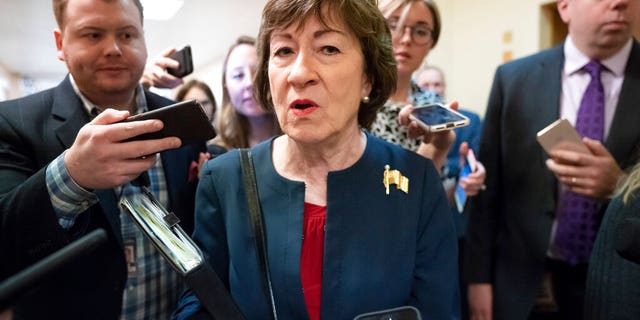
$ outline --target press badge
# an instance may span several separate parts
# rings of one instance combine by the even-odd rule
[[[124,240],[124,254],[126,262],[127,270],[128,274],[128,278],[137,278],[137,266],[136,243],[136,238],[131,238]]]

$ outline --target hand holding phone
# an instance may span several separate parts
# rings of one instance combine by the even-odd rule
[[[559,119],[538,132],[537,135],[537,140],[546,152],[549,154],[554,150],[561,149],[590,154],[591,153],[582,140],[580,136],[573,126],[565,119]]]
[[[170,74],[176,77],[181,78],[192,73],[193,71],[193,65],[192,58],[191,49],[189,45],[188,45],[183,48],[175,52],[168,57],[179,62],[179,67],[176,69],[168,68],[167,71]]]
[[[448,130],[469,125],[469,118],[452,109],[446,107],[438,103],[421,106],[416,107],[409,116],[410,119],[415,121],[428,132],[436,132]]]
[[[165,126],[159,131],[142,134],[129,139],[127,141],[157,139],[174,136],[180,138],[183,145],[200,142],[204,142],[215,137],[215,131],[211,123],[208,119],[201,106],[196,100],[189,100],[129,117],[122,122],[127,122],[154,119],[158,119],[162,121]]]

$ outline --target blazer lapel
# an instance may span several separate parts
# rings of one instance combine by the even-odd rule
[[[549,53],[551,56],[540,63],[540,67],[537,71],[538,74],[531,78],[538,82],[539,89],[532,92],[537,92],[539,96],[529,100],[538,105],[533,107],[537,115],[532,115],[531,120],[538,121],[535,128],[536,132],[542,129],[559,118],[560,112],[560,100],[562,84],[561,81],[564,61],[563,46],[559,45],[552,49]]]
[[[640,132],[637,127],[640,122],[640,111],[639,107],[640,99],[640,66],[640,48],[637,41],[634,40],[632,48],[625,71],[625,75],[620,94],[618,103],[608,136],[605,142],[606,147],[623,169],[634,164],[638,155],[631,154],[639,147]]]
[[[52,123],[57,127],[53,130],[65,149],[69,148],[74,142],[79,131],[85,124],[89,122],[89,116],[84,108],[81,99],[76,94],[72,86],[68,75],[59,86],[55,89],[52,111]],[[120,213],[115,192],[111,189],[106,190],[97,190],[94,192],[99,199],[99,204],[103,212],[111,227],[113,233],[121,246],[122,244],[122,237],[120,227]]]
[[[162,152],[161,155],[162,162],[165,175],[167,191],[169,198],[169,208],[171,208],[178,203],[178,191],[173,186],[183,185],[182,181],[187,181],[188,175],[189,164],[184,161],[181,161],[180,157],[184,155],[179,148]]]
[[[123,242],[121,229],[120,214],[120,209],[118,204],[118,200],[115,193],[113,189],[108,189],[104,190],[95,190],[94,192],[99,200],[99,204],[112,229],[112,231],[120,246],[123,246]]]
[[[55,133],[65,148],[71,147],[81,127],[85,125],[89,121],[89,117],[83,106],[81,99],[75,93],[69,79],[68,75],[56,89],[52,109],[52,120],[56,126]]]

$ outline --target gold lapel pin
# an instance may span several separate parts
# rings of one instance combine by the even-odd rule
[[[396,184],[397,189],[401,190],[408,194],[409,183],[409,179],[401,174],[399,170],[390,170],[390,165],[385,165],[383,181],[386,190],[386,194],[389,195],[389,186],[392,184]]]

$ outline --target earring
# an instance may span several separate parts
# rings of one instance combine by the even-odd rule
[[[369,96],[365,96],[363,97],[362,97],[361,101],[366,104],[370,102],[370,100]]]

